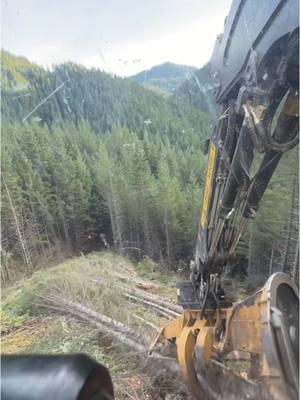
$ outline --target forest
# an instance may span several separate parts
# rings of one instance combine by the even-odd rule
[[[198,88],[197,80],[206,78],[201,71],[182,85],[175,94],[167,98],[151,91],[128,79],[116,77],[95,69],[90,69],[71,63],[55,66],[52,70],[47,70],[2,50],[2,160],[1,177],[2,203],[1,274],[4,281],[10,281],[21,272],[28,272],[47,265],[58,254],[66,256],[107,248],[136,259],[148,257],[160,263],[161,267],[170,270],[187,268],[193,255],[206,169],[205,141],[212,131],[216,112],[203,101],[203,92]],[[230,267],[230,274],[237,270],[254,286],[263,281],[272,272],[281,270],[297,276],[298,214],[298,148],[284,156],[265,195],[256,220],[249,225],[239,245],[237,258]]]

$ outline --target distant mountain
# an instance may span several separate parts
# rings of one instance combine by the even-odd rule
[[[169,62],[167,62],[160,65],[157,65],[148,70],[142,71],[128,78],[142,85],[147,88],[152,90],[162,95],[169,96],[173,94],[183,83],[186,79],[188,75],[192,73],[197,71],[197,67],[176,64]]]
[[[214,99],[214,86],[211,78],[210,71],[210,66],[208,62],[205,66],[195,71],[188,73],[186,78],[184,82],[175,90],[174,95],[175,98],[178,98],[199,110],[203,111],[210,114],[215,118],[217,113],[217,106]]]
[[[6,73],[7,84],[2,89],[2,96],[1,109],[3,122],[20,122],[24,120],[30,122],[35,121],[50,128],[67,122],[79,126],[82,120],[87,121],[96,134],[104,134],[113,130],[116,125],[128,128],[130,132],[135,132],[142,137],[146,130],[149,134],[157,135],[159,131],[163,136],[167,137],[170,143],[184,143],[188,135],[193,136],[195,131],[202,131],[198,136],[200,148],[202,139],[207,136],[207,129],[210,119],[208,115],[197,110],[179,99],[175,99],[171,96],[165,98],[150,91],[130,79],[113,76],[95,69],[90,69],[71,63],[57,65],[50,71],[30,63],[26,59],[10,55],[2,60]],[[18,90],[17,95],[14,84],[20,82],[26,87]],[[20,60],[23,67],[19,67]]]
[[[210,73],[210,67],[208,62],[204,67],[198,69],[195,67],[184,65],[180,65],[169,62],[167,62],[160,65],[157,65],[148,70],[143,71],[128,78],[144,87],[166,97],[172,96],[176,100],[182,101],[197,109],[209,114],[214,118],[216,118],[217,112],[217,107],[214,98],[213,92],[214,88]]]

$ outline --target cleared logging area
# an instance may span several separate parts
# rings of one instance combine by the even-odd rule
[[[99,253],[70,260],[56,267],[35,273],[32,277],[19,282],[16,286],[4,289],[2,303],[2,352],[85,352],[107,365],[111,372],[118,399],[190,399],[188,391],[179,378],[177,365],[172,348],[159,353],[155,351],[149,356],[148,347],[161,322],[178,316],[182,310],[174,303],[174,279],[160,272],[155,264],[147,259],[136,265],[123,258],[107,253]]]

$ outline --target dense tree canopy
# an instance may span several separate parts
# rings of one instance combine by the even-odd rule
[[[177,94],[167,99],[141,87],[134,82],[72,64],[59,65],[49,71],[22,61],[14,62],[14,57],[6,54],[3,60],[5,72],[10,77],[2,92],[2,167],[1,171],[2,191],[2,278],[11,278],[18,265],[29,270],[41,265],[54,255],[63,252],[71,253],[109,246],[121,253],[137,257],[149,256],[172,268],[181,260],[188,262],[193,253],[207,160],[202,150],[212,127],[210,114],[199,111],[204,94],[200,92],[198,101],[183,101],[184,97]],[[298,152],[296,148],[284,157],[265,195],[256,220],[247,229],[239,245],[237,267],[244,269],[254,284],[276,270],[283,270],[297,276],[298,216]],[[181,89],[187,96],[190,85]],[[24,78],[20,86],[20,73]]]
[[[56,67],[51,71],[29,69],[23,72],[26,77],[26,87],[18,90],[18,97],[12,88],[3,89],[2,114],[3,130],[2,189],[3,214],[2,223],[2,245],[3,255],[6,260],[20,259],[30,268],[39,262],[41,257],[63,249],[70,251],[85,251],[94,247],[113,246],[121,253],[137,256],[149,255],[169,265],[189,255],[193,248],[201,190],[206,159],[201,150],[210,130],[210,117],[176,100],[162,98],[130,81],[115,77],[96,70],[89,70],[76,65],[68,64]],[[33,113],[28,114],[63,83],[62,87]]]

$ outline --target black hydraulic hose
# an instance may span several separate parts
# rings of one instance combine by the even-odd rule
[[[271,129],[265,129],[261,121],[257,117],[254,111],[250,107],[249,111],[252,118],[251,124],[252,120],[255,127],[255,135],[258,141],[264,144],[264,152],[275,151],[283,153],[291,149],[298,144],[299,140],[299,124],[296,117],[286,115],[282,117],[283,121],[280,121],[280,125],[289,125],[292,123],[292,131],[287,131],[285,135],[288,137],[291,137],[291,139],[284,142],[277,141],[271,134]],[[254,140],[254,144],[258,144],[256,140]]]
[[[258,136],[261,142],[264,142],[265,152],[262,162],[257,172],[250,185],[247,197],[246,204],[243,214],[244,217],[249,218],[255,217],[259,204],[283,153],[293,148],[299,142],[299,126],[298,117],[293,115],[283,114],[279,117],[274,135],[275,139],[271,134],[269,129],[265,129],[261,122],[258,119],[253,109],[249,107],[251,118]]]
[[[252,182],[247,196],[245,208],[242,215],[246,218],[251,218],[255,217],[258,207],[260,201],[268,185],[282,155],[282,152],[276,152],[272,151],[265,154],[261,163],[260,168]]]
[[[260,134],[262,132],[257,130],[253,120],[253,117],[250,111],[246,105],[243,106],[245,117],[248,121],[249,133],[253,143],[256,149],[259,153],[263,153],[267,151],[267,146],[265,138],[265,135]]]
[[[236,148],[231,165],[226,184],[222,197],[218,215],[225,220],[233,208],[239,191],[242,186],[250,182],[249,171],[254,155],[254,147],[249,130],[250,128],[248,115],[245,115],[241,128]]]
[[[205,293],[202,305],[201,306],[201,310],[200,317],[201,321],[203,319],[206,308],[208,298],[208,294],[210,289],[209,281],[208,280]]]

